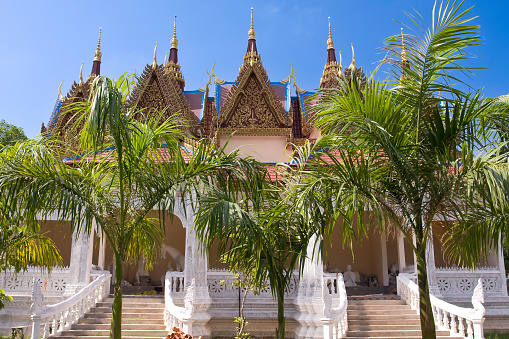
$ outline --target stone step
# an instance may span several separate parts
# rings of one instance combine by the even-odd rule
[[[353,305],[348,304],[348,309],[351,310],[380,310],[391,311],[395,310],[399,311],[401,310],[408,311],[412,311],[411,307],[407,305],[397,305],[399,304],[391,305],[385,305],[377,304],[371,305],[367,304]]]
[[[123,304],[138,303],[153,303],[164,304],[164,297],[137,297],[139,298],[127,297],[123,296],[122,300]],[[109,297],[102,299],[102,303],[103,302],[113,303],[114,299],[115,298]]]
[[[143,320],[133,324],[128,324],[122,323],[121,327],[123,331],[124,330],[140,330],[145,329],[157,331],[165,331],[166,327],[163,322],[159,322],[155,324],[147,324],[145,320]],[[96,323],[88,324],[79,323],[72,325],[71,330],[84,330],[88,331],[99,330],[105,330],[109,331],[111,327],[111,323],[101,324]]]
[[[395,326],[404,325],[402,326],[413,325],[420,326],[420,320],[417,316],[416,318],[406,319],[390,319],[390,321],[386,319],[367,319],[363,318],[359,319],[352,319],[348,318],[349,329],[351,326],[367,326],[388,325]]]
[[[123,307],[122,309],[122,313],[136,313],[141,312],[146,314],[159,313],[164,312],[164,308],[148,308],[138,307],[140,308],[134,307]],[[90,310],[90,313],[110,313],[112,312],[112,308],[110,307],[95,307]]]
[[[392,299],[388,300],[352,300],[348,299],[348,306],[353,305],[406,305],[405,301],[403,300]]]
[[[164,303],[146,302],[141,301],[138,303],[127,303],[123,302],[122,305],[123,308],[129,307],[146,308],[164,308],[165,304]],[[98,302],[95,307],[107,307],[111,309],[114,303],[110,302]]]
[[[122,330],[122,338],[131,337],[157,337],[162,338],[167,336],[168,332],[164,330]],[[63,336],[70,336],[74,337],[79,336],[109,336],[111,330],[72,330],[62,331],[60,338]]]
[[[158,317],[156,318],[152,317],[149,319],[144,319],[140,320],[140,318],[126,318],[123,314],[122,319],[122,325],[138,324],[142,323],[146,325],[155,325],[164,324],[164,317]],[[107,317],[83,318],[77,324],[98,324],[102,325],[104,324],[110,326],[111,322],[111,316]]]
[[[369,330],[365,331],[348,331],[348,337],[371,337],[375,338],[384,337],[406,337],[404,338],[413,337],[421,337],[421,330],[401,330],[396,327],[395,328],[388,330],[373,331]],[[436,334],[438,336],[447,336],[451,335],[449,331],[437,331]]]
[[[351,313],[353,314],[348,314],[348,320],[358,320],[381,321],[385,321],[386,323],[390,323],[393,321],[398,319],[403,320],[408,320],[419,321],[419,316],[416,314],[409,314],[399,315],[396,317],[390,314],[380,314],[376,315],[368,314],[363,314],[361,315],[357,313]]]
[[[95,318],[110,319],[110,322],[112,317],[111,311],[110,313],[89,313],[85,314],[84,318]],[[122,319],[138,319],[142,318],[143,319],[147,317],[145,313],[141,313],[137,312],[138,313],[122,313]],[[164,319],[164,315],[162,311],[161,313],[155,313],[150,315],[150,319]]]
[[[380,324],[375,325],[370,323],[358,324],[349,324],[348,329],[350,331],[376,331],[407,330],[416,330],[420,331],[420,325],[416,324],[394,324],[394,322],[390,322],[392,323],[388,325],[386,321],[384,325]]]
[[[402,309],[390,310],[376,309],[372,309],[354,310],[348,309],[347,311],[348,316],[353,315],[389,315],[394,316],[417,315],[417,313],[413,310]]]

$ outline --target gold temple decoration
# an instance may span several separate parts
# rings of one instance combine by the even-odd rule
[[[249,39],[255,39],[255,34],[253,22],[253,7],[251,7],[251,20],[250,29],[248,33]]]
[[[301,89],[297,84],[296,81],[296,77],[298,73],[297,71],[293,77],[294,81],[293,80],[294,84],[294,88],[295,86],[296,88],[297,93],[302,94],[306,93],[306,90]]]
[[[158,44],[156,43],[154,51],[154,55],[153,59],[152,68],[153,70],[157,69],[158,65],[156,57],[157,52],[157,48]]]
[[[282,84],[286,85],[290,79],[291,78],[293,77],[294,72],[292,64],[290,62],[291,70],[291,74],[286,78],[280,81]]]
[[[168,55],[167,51],[165,54],[164,64],[165,68],[167,65]]]
[[[355,72],[357,69],[355,63],[355,53],[353,45],[353,43],[351,44],[352,52],[352,61],[349,67],[349,69],[353,72]]]
[[[93,61],[96,61],[101,62],[101,60],[102,54],[100,50],[101,38],[101,31],[102,29],[100,27],[99,33],[99,37],[98,41],[97,48],[94,54],[94,58]]]
[[[211,83],[211,75],[208,70],[208,68],[206,71],[208,75],[208,81],[205,86],[197,90],[201,92],[207,92],[205,91],[209,88],[208,87]]]
[[[402,44],[401,55],[401,59],[403,63],[408,63],[408,56],[406,50],[404,37],[403,28],[401,28],[401,38]]]
[[[171,40],[171,48],[175,48],[176,49],[178,45],[178,42],[176,34],[176,17],[175,15],[174,27],[173,36]]]
[[[62,101],[64,100],[64,96],[62,95],[61,88],[64,81],[62,81],[59,86],[58,89],[59,100]]]
[[[80,79],[79,86],[85,85],[84,84],[82,74],[83,66],[84,64],[83,61],[80,69]]]
[[[330,49],[334,49],[334,42],[332,38],[331,31],[330,17],[328,17],[329,30],[327,44],[327,48]]]
[[[217,77],[214,71],[214,68],[216,64],[216,62],[214,62],[214,66],[213,64],[211,71],[212,75],[213,76],[215,80],[214,81],[215,84],[217,84],[221,85],[225,83],[226,81]]]
[[[338,73],[338,77],[341,77],[339,78],[343,77],[343,75],[342,68],[343,70],[342,58],[341,51],[339,52],[340,60],[339,69]]]

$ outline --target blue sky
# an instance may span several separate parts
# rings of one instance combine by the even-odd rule
[[[215,71],[218,77],[231,81],[235,80],[247,46],[250,15],[250,8],[254,6],[254,20],[258,50],[271,80],[278,81],[289,76],[291,62],[297,74],[297,82],[300,87],[311,90],[318,87],[326,57],[327,17],[331,17],[333,38],[337,52],[342,51],[344,63],[347,67],[351,59],[350,43],[355,45],[357,65],[370,73],[382,57],[380,48],[385,37],[398,34],[403,23],[412,25],[405,12],[419,11],[429,23],[434,0],[414,0],[256,1],[252,0],[182,1],[4,1],[0,2],[0,34],[2,75],[0,85],[0,118],[23,128],[29,138],[39,134],[41,122],[47,122],[57,97],[58,86],[63,79],[62,93],[66,93],[74,80],[79,80],[80,65],[84,62],[84,77],[90,73],[99,30],[102,26],[102,74],[114,78],[125,72],[140,72],[147,63],[152,64],[154,45],[158,42],[158,62],[163,63],[165,54],[170,48],[174,16],[177,15],[177,35],[179,42],[179,59],[186,82],[186,90],[193,90],[204,86],[208,78],[206,72],[216,62]],[[509,1],[497,0],[476,1],[465,0],[466,7],[474,5],[471,15],[480,17],[474,21],[481,26],[481,34],[485,39],[482,45],[470,50],[480,58],[471,64],[489,69],[476,71],[476,76],[469,81],[473,88],[484,88],[484,96],[496,96],[509,93],[508,37],[509,29],[506,23],[506,16],[509,11]]]

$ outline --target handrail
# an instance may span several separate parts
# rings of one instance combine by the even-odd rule
[[[451,336],[460,336],[478,339],[484,339],[483,326],[485,311],[483,304],[484,302],[484,296],[483,292],[482,279],[480,279],[476,287],[472,299],[473,308],[464,308],[446,302],[431,295],[430,299],[432,306],[435,322],[439,328],[450,331]],[[397,278],[397,286],[398,294],[415,310],[419,310],[419,290],[417,284],[410,279],[409,275],[400,273]]]
[[[321,319],[323,325],[324,339],[342,338],[345,337],[348,329],[347,312],[347,308],[348,304],[346,290],[342,274],[337,274],[335,278],[329,274],[324,274],[323,281],[323,287],[324,315],[325,317]],[[332,307],[332,296],[336,296],[339,300],[339,305],[336,307]]]
[[[68,329],[82,317],[87,312],[105,297],[108,295],[111,278],[111,274],[107,271],[103,271],[102,274],[70,298],[56,304],[46,306],[42,306],[43,297],[39,284],[34,282],[32,312],[32,338],[40,338],[41,325],[44,329],[43,337],[47,339],[49,335],[58,335],[63,331]]]
[[[167,331],[171,331],[173,327],[177,327],[186,333],[192,333],[192,328],[194,309],[193,302],[194,304],[194,290],[195,284],[193,278],[191,285],[187,288],[187,292],[184,299],[185,307],[176,306],[171,295],[183,293],[183,285],[179,285],[177,290],[174,285],[175,281],[173,278],[183,276],[182,272],[177,272],[178,274],[174,272],[168,271],[165,277],[165,305],[164,318]],[[183,284],[183,280],[179,280],[181,284]]]

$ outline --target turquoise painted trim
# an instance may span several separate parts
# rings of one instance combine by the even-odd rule
[[[236,82],[231,82],[225,81],[225,83],[221,84],[222,85],[216,83],[215,86],[215,97],[216,109],[219,118],[221,117],[220,106],[221,105],[220,98],[220,87],[224,85],[232,85]]]
[[[301,109],[303,117],[307,120],[305,109],[304,101],[303,97],[306,95],[312,95],[316,93],[316,92],[307,91],[302,94],[300,93],[298,94],[300,103],[301,105]]]

